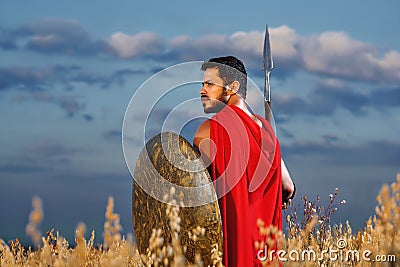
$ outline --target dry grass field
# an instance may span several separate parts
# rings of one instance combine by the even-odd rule
[[[400,174],[395,183],[383,186],[377,198],[378,204],[374,215],[366,223],[364,229],[354,233],[348,223],[344,225],[331,225],[330,218],[344,201],[337,201],[337,190],[331,195],[329,204],[326,208],[319,206],[319,201],[311,202],[304,196],[302,205],[295,206],[292,202],[285,211],[285,218],[288,224],[287,235],[274,229],[264,226],[262,221],[258,222],[260,233],[266,238],[255,243],[260,250],[259,255],[264,266],[276,266],[279,260],[283,266],[400,266]],[[113,199],[109,198],[105,213],[104,236],[103,244],[94,245],[94,231],[88,240],[85,239],[86,226],[82,223],[77,226],[74,243],[70,245],[67,240],[54,230],[50,230],[43,236],[39,230],[39,225],[43,219],[42,204],[40,198],[34,198],[32,202],[32,209],[26,229],[26,233],[37,247],[25,249],[17,239],[7,243],[0,239],[0,266],[203,266],[201,258],[197,256],[195,264],[189,265],[185,262],[184,251],[179,242],[179,208],[173,207],[167,211],[174,234],[167,245],[164,240],[162,231],[154,229],[147,255],[139,255],[132,238],[121,236],[120,232],[119,215],[114,213],[114,204]],[[215,246],[210,252],[215,266],[222,266],[221,259],[222,255]],[[204,233],[204,229],[193,229],[192,240]]]

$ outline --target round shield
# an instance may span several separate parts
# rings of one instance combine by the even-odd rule
[[[205,266],[212,265],[211,252],[214,245],[218,245],[218,250],[223,252],[222,243],[222,226],[216,193],[209,174],[200,157],[199,153],[192,147],[190,143],[177,134],[170,132],[158,134],[148,141],[138,157],[134,174],[134,179],[132,195],[132,213],[135,238],[140,254],[147,255],[153,230],[161,229],[162,234],[163,246],[171,243],[171,236],[178,232],[178,238],[184,255],[188,263],[194,263],[196,254],[200,255]],[[179,207],[179,220],[173,219],[178,225],[171,225],[171,217],[168,213],[173,206]]]

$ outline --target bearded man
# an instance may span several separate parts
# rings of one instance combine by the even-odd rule
[[[291,198],[294,192],[294,185],[286,168],[282,162],[279,142],[269,122],[260,116],[250,112],[245,101],[247,88],[247,75],[244,64],[238,59],[232,56],[213,58],[203,64],[201,68],[204,72],[200,96],[205,113],[216,113],[212,118],[203,122],[196,131],[193,142],[200,152],[210,171],[217,193],[222,218],[224,241],[224,265],[228,267],[239,266],[262,266],[258,258],[255,242],[263,239],[256,224],[259,219],[263,220],[266,226],[272,225],[282,230],[282,194],[286,198]]]

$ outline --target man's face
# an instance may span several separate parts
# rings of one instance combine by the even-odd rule
[[[215,113],[219,111],[227,104],[228,98],[225,94],[225,89],[223,85],[223,78],[219,77],[219,73],[218,68],[208,68],[204,71],[203,80],[203,85],[200,91],[201,99],[205,113]]]

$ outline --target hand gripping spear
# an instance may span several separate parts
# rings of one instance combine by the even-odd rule
[[[269,82],[269,77],[270,73],[273,68],[273,63],[271,54],[271,50],[269,36],[268,25],[266,25],[263,53],[263,70],[265,74],[264,102],[265,112],[265,118],[269,121],[272,126],[271,96],[271,92]],[[282,181],[284,189],[282,195],[282,203],[287,203],[288,200],[293,198],[295,194],[296,189],[293,183],[289,173],[282,158],[281,158],[282,177]],[[294,190],[290,197],[288,191],[284,188],[289,185],[293,184]]]

